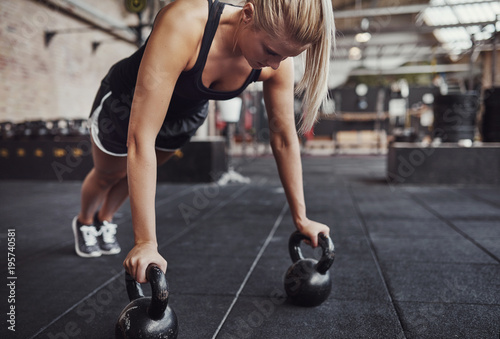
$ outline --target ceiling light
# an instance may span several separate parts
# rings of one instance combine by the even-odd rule
[[[361,97],[366,95],[368,91],[368,86],[362,82],[355,87],[355,91],[357,95]]]
[[[488,39],[492,36],[493,32],[490,27],[483,29],[483,25],[496,21],[497,31],[500,31],[500,21],[496,19],[500,13],[500,3],[496,1],[456,0],[429,0],[429,6],[424,12],[423,19],[428,26],[435,26],[458,25],[455,27],[450,27],[433,30],[435,36],[451,54],[455,54],[453,57],[466,51],[472,46],[471,39],[482,40]],[[458,26],[462,24],[470,25],[467,28]]]
[[[361,50],[360,48],[356,47],[351,47],[349,51],[349,59],[352,60],[360,60],[362,55]]]
[[[427,93],[422,96],[422,100],[425,104],[429,104],[428,105],[433,103],[434,99],[434,97],[432,93]]]
[[[360,25],[362,30],[364,31],[368,31],[370,24],[370,22],[368,18],[363,18]]]
[[[356,34],[355,39],[356,41],[360,43],[364,43],[368,42],[371,38],[371,34],[367,32],[363,33],[360,33]]]

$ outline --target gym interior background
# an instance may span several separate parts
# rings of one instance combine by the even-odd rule
[[[232,106],[211,102],[209,117],[192,142],[159,170],[158,206],[164,208],[158,222],[169,226],[158,229],[162,253],[168,253],[173,306],[179,315],[181,338],[443,338],[498,338],[500,331],[499,269],[500,257],[500,65],[498,33],[500,29],[500,2],[491,0],[333,0],[337,29],[336,44],[329,75],[330,97],[313,132],[300,137],[308,211],[331,226],[338,255],[332,269],[333,285],[331,298],[321,306],[306,312],[286,305],[274,289],[289,263],[286,240],[292,229],[268,144],[269,134],[260,86],[252,84]],[[156,13],[170,0],[148,0],[143,8],[134,0],[0,0],[0,244],[6,252],[8,235],[16,228],[17,250],[17,333],[24,338],[109,338],[120,310],[126,305],[120,257],[82,261],[74,254],[70,221],[78,207],[80,184],[92,165],[86,120],[100,82],[111,65],[134,52],[147,36]],[[124,255],[133,242],[130,212],[126,207],[118,215],[118,221],[128,232],[120,234]],[[0,296],[1,314],[9,312],[4,281]],[[179,215],[179,206],[196,207],[194,215]],[[302,69],[297,66],[295,78],[300,79]],[[225,278],[219,277],[219,268],[224,266]],[[300,101],[297,97],[296,115],[300,114]],[[244,247],[246,256],[235,257]],[[7,273],[4,260],[1,272]]]
[[[358,154],[388,154],[388,178],[401,181],[401,175],[391,175],[401,167],[400,155],[431,146],[438,152],[446,146],[446,154],[463,154],[467,158],[471,148],[481,147],[481,151],[494,157],[498,155],[494,143],[499,141],[499,78],[500,62],[496,54],[499,7],[497,1],[406,1],[357,1],[339,0],[333,2],[338,33],[329,76],[330,99],[322,109],[321,119],[312,133],[300,138],[304,154],[319,155]],[[22,168],[28,158],[50,164],[57,157],[71,156],[84,161],[88,151],[77,142],[88,135],[86,122],[96,89],[103,76],[112,64],[133,52],[148,36],[156,12],[170,1],[149,0],[145,6],[126,9],[123,1],[46,0],[48,1],[1,1],[0,94],[0,130],[2,143],[0,161],[12,169],[17,160]],[[242,103],[236,116],[226,113],[223,105],[211,104],[211,113],[205,124],[198,132],[196,140],[210,140],[212,145],[225,138],[229,155],[258,155],[269,154],[266,113],[262,103],[261,87],[254,85],[241,96]],[[81,177],[88,168],[83,165],[81,171],[50,167],[47,173],[5,170],[0,173],[2,178],[59,178],[64,174],[66,179]],[[417,173],[404,181],[433,182],[448,178]],[[498,183],[498,176],[465,166],[464,171],[476,170],[484,183]],[[26,140],[41,141],[42,148],[29,148],[33,143],[23,144]],[[443,164],[435,164],[421,171],[439,171]],[[300,78],[303,70],[297,65],[296,78]],[[297,97],[296,114],[300,114],[300,99]],[[65,142],[69,143],[71,151],[66,150]],[[420,152],[413,161],[419,163]],[[458,177],[449,181],[465,181]]]

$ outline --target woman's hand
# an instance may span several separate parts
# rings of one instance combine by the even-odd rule
[[[147,267],[151,264],[156,264],[165,274],[167,267],[167,261],[159,254],[157,249],[157,245],[153,243],[140,243],[135,245],[129,253],[124,261],[123,265],[126,271],[139,283],[147,283],[146,275],[146,271]]]
[[[321,233],[329,237],[330,231],[329,227],[321,223],[312,220],[306,219],[306,221],[297,226],[297,229],[304,235],[308,237],[312,241],[304,241],[314,248],[318,247],[318,234]]]

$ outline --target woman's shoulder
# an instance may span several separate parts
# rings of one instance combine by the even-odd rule
[[[184,30],[192,30],[201,29],[203,31],[205,25],[208,17],[208,0],[176,0],[161,9],[156,18],[155,21],[154,27],[165,27],[163,26],[175,27]]]
[[[149,44],[165,50],[170,49],[174,46],[177,53],[186,52],[188,56],[196,54],[196,50],[201,43],[206,23],[208,19],[208,4],[207,0],[176,0],[160,10],[155,20]],[[191,57],[188,65],[192,63]]]

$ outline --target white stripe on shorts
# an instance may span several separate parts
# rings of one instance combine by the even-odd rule
[[[91,133],[92,139],[98,148],[103,152],[109,155],[113,156],[122,157],[126,157],[128,153],[120,154],[111,152],[105,149],[100,140],[98,136],[99,130],[99,126],[98,119],[100,112],[101,112],[104,101],[112,94],[110,90],[104,97],[103,97],[99,105],[95,110],[90,118],[90,121],[89,126],[91,126]]]
[[[126,157],[128,153],[117,153],[111,152],[105,149],[98,137],[99,130],[99,126],[98,119],[100,113],[104,102],[112,93],[110,91],[103,97],[99,106],[95,110],[89,119],[89,126],[91,126],[91,133],[92,139],[98,148],[105,153],[112,156],[122,157]],[[178,149],[168,149],[157,147],[154,148],[157,150],[167,152],[174,152]]]

